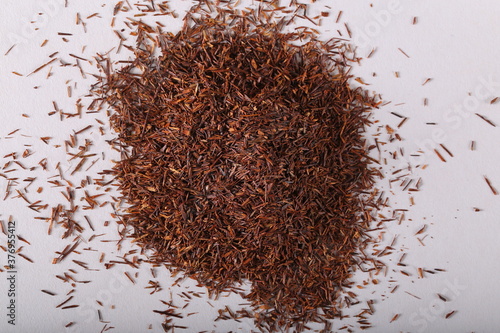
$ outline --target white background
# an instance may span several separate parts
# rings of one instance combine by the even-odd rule
[[[497,1],[396,1],[371,4],[367,1],[318,1],[310,5],[310,17],[329,10],[319,29],[323,39],[338,37],[337,29],[347,36],[343,23],[347,22],[360,57],[365,57],[376,47],[374,55],[362,61],[353,71],[367,83],[366,89],[381,94],[384,100],[392,102],[375,112],[374,119],[381,121],[370,130],[383,129],[379,141],[389,139],[383,126],[396,127],[400,120],[389,112],[395,112],[409,118],[398,131],[404,141],[385,146],[389,152],[404,147],[405,158],[390,162],[381,169],[387,177],[380,185],[386,189],[393,209],[409,209],[401,226],[392,221],[381,237],[389,243],[396,234],[395,255],[385,258],[389,266],[387,277],[376,277],[382,283],[355,290],[362,300],[375,299],[375,314],[369,319],[373,324],[372,332],[497,332],[500,325],[497,278],[499,274],[500,196],[494,196],[483,179],[486,175],[500,191],[498,138],[500,128],[492,126],[474,114],[480,114],[500,125],[500,103],[490,105],[490,100],[500,95],[500,50],[498,21],[500,5]],[[14,192],[25,187],[25,177],[38,177],[25,194],[33,201],[42,200],[50,205],[64,204],[63,188],[51,187],[46,181],[57,173],[57,162],[75,185],[86,176],[84,172],[69,176],[78,161],[69,161],[63,147],[70,134],[90,124],[94,127],[78,137],[81,145],[86,137],[94,141],[92,151],[102,158],[87,173],[93,178],[99,178],[98,171],[112,166],[111,159],[119,158],[104,141],[113,137],[109,132],[102,138],[95,117],[107,122],[105,113],[85,115],[81,118],[60,121],[58,115],[48,116],[54,100],[66,112],[74,112],[77,98],[88,104],[90,99],[84,97],[93,81],[91,73],[97,73],[93,58],[96,53],[105,53],[119,43],[110,25],[114,5],[96,0],[81,2],[69,0],[68,7],[56,0],[24,1],[3,0],[0,14],[0,167],[12,159],[1,157],[17,151],[19,161],[28,168],[48,157],[48,172],[39,168],[31,172],[14,165],[1,170],[18,169],[6,175],[20,179],[7,201],[0,201],[0,219],[6,222],[11,215],[17,222],[17,233],[32,243],[17,242],[24,254],[35,261],[31,264],[18,256],[16,327],[7,324],[7,293],[6,272],[0,273],[0,332],[99,332],[106,324],[98,321],[97,308],[115,332],[161,332],[162,317],[151,311],[167,309],[159,300],[171,301],[181,307],[186,303],[177,293],[187,290],[205,291],[190,280],[170,288],[174,280],[164,268],[157,268],[157,279],[153,278],[146,264],[138,271],[122,264],[107,270],[99,261],[100,253],[106,252],[105,263],[124,254],[129,246],[117,252],[115,243],[100,240],[118,240],[111,207],[81,213],[90,217],[98,233],[106,234],[81,246],[60,264],[52,265],[52,259],[71,241],[59,239],[64,229],[57,227],[51,236],[47,235],[47,223],[34,218],[49,215],[47,211],[37,214]],[[214,322],[218,308],[242,302],[236,295],[218,299],[193,301],[183,313],[199,312],[178,322],[193,332],[204,330],[250,332],[251,322]],[[409,194],[398,189],[388,192],[387,185],[393,171],[408,164],[412,166],[412,178],[421,178],[421,191]],[[79,304],[80,308],[61,310],[54,307],[66,299],[72,286],[55,277],[75,268],[77,280],[93,280],[87,284],[77,284],[73,299],[66,305]],[[75,65],[73,54],[88,59],[80,62],[88,77],[84,80],[75,66],[60,67],[60,60],[51,64],[53,75],[48,78],[49,66],[30,76],[25,76],[49,60],[49,55],[57,51],[60,59]],[[167,30],[176,31],[181,21],[166,16],[153,18],[163,22]],[[150,280],[158,280],[164,289],[152,296],[144,288]],[[395,264],[401,253],[407,253],[404,270],[412,276],[403,276]],[[445,272],[418,278],[418,267],[427,269],[442,268]],[[180,0],[171,5],[182,17],[191,2]],[[133,14],[119,13],[115,30],[123,27],[122,21]],[[86,271],[71,260],[86,261],[94,271]],[[86,23],[87,32],[74,21],[78,12]],[[115,48],[110,54],[116,60],[128,57],[124,49],[118,55]],[[348,319],[334,324],[337,328],[350,323],[357,332],[356,322]],[[420,236],[425,246],[418,242],[416,232],[426,223],[428,228]],[[123,271],[138,275],[134,285],[124,276]],[[24,159],[20,156],[26,148],[36,153]],[[0,197],[8,182],[0,176]],[[447,161],[443,163],[433,151],[436,147]],[[449,156],[438,144],[444,144],[455,156]],[[54,297],[41,293],[41,289],[57,292]],[[334,24],[339,10],[343,11],[340,24]],[[48,145],[39,139],[46,136],[53,137]],[[439,301],[437,292],[448,298],[448,302]],[[3,267],[7,259],[2,250],[0,258]],[[470,151],[471,140],[476,141],[476,151]],[[72,85],[72,98],[67,95],[67,85]],[[455,310],[455,315],[446,320],[444,315]],[[17,44],[7,56],[3,55],[13,44]],[[87,241],[92,232],[86,229],[84,237]],[[19,127],[20,131],[8,138],[8,134]],[[355,277],[361,283],[366,277],[359,274]],[[35,193],[38,186],[45,187],[41,194]],[[0,235],[1,244],[5,246],[6,236]],[[389,323],[395,314],[401,314],[396,321]],[[98,194],[98,189],[88,187],[92,194]],[[134,44],[126,30],[127,43]],[[85,19],[96,11],[100,16]],[[389,293],[395,285],[400,285],[396,292]],[[76,322],[71,328],[63,328],[70,322]],[[414,196],[415,206],[410,203],[410,195]],[[73,33],[62,37],[58,32]],[[475,213],[473,206],[483,210]],[[423,86],[427,78],[433,79]]]

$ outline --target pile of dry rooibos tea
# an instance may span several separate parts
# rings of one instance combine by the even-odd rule
[[[368,262],[362,251],[370,240],[366,233],[372,218],[374,170],[370,167],[367,147],[363,136],[370,110],[378,105],[363,89],[349,87],[349,60],[340,41],[319,42],[313,35],[283,32],[284,22],[267,23],[245,16],[220,14],[216,17],[201,16],[187,20],[183,29],[177,34],[160,33],[152,37],[152,28],[140,23],[134,59],[129,65],[114,72],[108,68],[96,91],[112,108],[111,122],[124,155],[112,171],[129,206],[123,216],[125,224],[133,228],[133,238],[144,248],[153,250],[155,262],[164,263],[196,279],[216,294],[248,280],[253,289],[245,297],[253,303],[257,327],[270,331],[291,327],[299,329],[310,321],[321,321],[340,316],[340,293],[353,284],[350,278],[355,267]]]

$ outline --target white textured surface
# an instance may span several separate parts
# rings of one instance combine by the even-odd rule
[[[394,277],[400,286],[394,294],[388,294],[388,285],[369,286],[360,293],[361,297],[380,299],[375,306],[372,332],[495,332],[500,325],[497,277],[500,273],[500,245],[499,196],[494,196],[483,179],[484,174],[500,189],[499,159],[499,128],[491,126],[473,113],[480,113],[500,125],[500,103],[491,105],[489,101],[500,94],[500,46],[498,42],[500,5],[497,1],[398,1],[375,3],[343,0],[339,1],[317,1],[311,5],[310,17],[324,10],[331,11],[320,28],[324,38],[337,36],[337,28],[345,35],[345,27],[334,23],[339,9],[343,11],[341,22],[347,22],[362,57],[377,49],[371,58],[364,60],[354,71],[390,104],[378,111],[375,118],[396,127],[400,120],[389,113],[396,112],[410,118],[399,131],[406,157],[422,148],[425,154],[413,160],[412,164],[429,164],[425,170],[417,169],[413,177],[422,177],[422,191],[413,193],[416,204],[411,207],[408,196],[397,191],[392,198],[392,208],[409,209],[406,220],[398,227],[394,222],[383,237],[389,240],[396,234],[400,235],[395,247],[408,253],[405,270],[413,275],[407,278],[397,271],[402,267],[391,265],[386,279]],[[53,63],[53,75],[47,80],[48,67],[29,77],[25,76],[49,59],[48,55],[56,51],[67,62],[76,63],[69,53],[91,59],[96,52],[103,53],[117,45],[117,38],[110,27],[113,5],[96,0],[81,2],[69,0],[67,9],[59,0],[23,1],[4,0],[0,17],[0,157],[15,151],[21,154],[31,144],[34,155],[20,161],[30,167],[46,156],[51,172],[24,172],[20,170],[7,174],[18,178],[39,177],[27,195],[34,201],[41,199],[52,205],[64,201],[59,189],[43,185],[44,179],[58,173],[52,169],[58,161],[67,174],[75,167],[75,161],[68,161],[63,149],[55,149],[54,144],[63,144],[70,134],[90,124],[95,126],[83,136],[94,139],[93,152],[106,154],[105,162],[99,162],[88,173],[98,179],[96,172],[111,165],[111,158],[117,158],[98,133],[94,115],[61,122],[57,115],[48,117],[54,100],[65,112],[74,112],[75,101],[86,94],[93,78],[82,79],[77,67],[59,67],[59,62]],[[6,221],[11,214],[17,222],[17,233],[30,241],[21,252],[34,260],[33,265],[18,256],[17,307],[17,326],[7,324],[6,272],[0,274],[0,332],[98,332],[106,325],[98,321],[97,308],[115,332],[161,332],[161,316],[153,313],[153,309],[166,309],[158,300],[170,300],[169,286],[173,280],[165,269],[157,269],[163,291],[150,295],[143,289],[152,278],[147,267],[143,266],[135,285],[125,278],[121,269],[136,274],[131,268],[115,267],[107,271],[98,261],[101,252],[106,252],[107,261],[120,254],[113,243],[95,240],[79,247],[81,255],[72,255],[56,266],[51,264],[55,251],[60,251],[69,243],[60,239],[61,228],[56,228],[51,236],[47,235],[47,223],[34,219],[37,213],[26,208],[26,203],[13,193],[7,201],[0,201],[0,219]],[[188,306],[184,313],[200,312],[182,321],[193,332],[204,330],[249,332],[251,324],[218,321],[216,328],[212,323],[219,307],[240,302],[232,296],[212,302],[214,309],[203,299]],[[80,304],[80,308],[63,310],[54,308],[73,287],[54,277],[72,268],[76,270],[78,280],[93,280],[88,284],[78,284],[71,304]],[[104,220],[113,221],[108,208],[84,213],[92,219],[97,233],[107,233],[100,239],[117,239],[116,226],[102,227]],[[198,289],[190,281],[172,289],[177,306],[185,303],[175,294],[186,289]],[[447,272],[418,278],[417,267],[429,269],[444,268]],[[414,235],[424,224],[428,224],[425,241],[423,247]],[[100,271],[86,271],[73,263],[73,259],[87,262]],[[75,24],[75,14],[79,12],[87,25],[88,33]],[[171,6],[180,12],[189,7],[190,1],[177,1]],[[166,23],[166,30],[179,27],[170,17],[156,17]],[[66,80],[78,85],[70,99],[67,95]],[[438,147],[448,163],[443,163],[432,150]],[[450,158],[439,146],[443,143],[455,156]],[[57,32],[73,33],[65,43]],[[38,139],[44,136],[54,137],[48,146]],[[41,288],[58,293],[54,298],[42,293]],[[81,61],[86,71],[95,72],[94,66]],[[0,177],[0,195],[7,186],[5,179]],[[471,140],[477,141],[477,151],[469,151]],[[450,300],[446,304],[437,298],[438,292]],[[44,192],[37,196],[35,186],[44,186]],[[1,266],[7,263],[3,250],[0,254]],[[19,132],[9,139],[6,134],[18,128]],[[451,319],[444,319],[445,314],[457,310]],[[125,56],[125,50],[117,56],[112,50],[114,60]],[[389,323],[394,314],[401,314],[399,320]],[[6,56],[2,55],[14,44],[19,44]],[[67,330],[63,326],[72,321],[77,324]],[[117,26],[127,15],[121,13],[117,19]],[[97,11],[100,17],[85,18]],[[78,180],[85,175],[77,173],[73,179]],[[101,300],[105,305],[101,308],[94,300]],[[394,170],[387,167],[383,169],[388,175]],[[4,245],[7,237],[0,235],[0,241]],[[411,58],[404,56],[397,48],[404,50]],[[418,17],[418,24],[412,25],[413,17]],[[98,251],[82,251],[87,246]],[[23,77],[13,75],[12,70],[21,73]],[[474,213],[472,206],[484,209]],[[50,41],[43,47],[39,47],[45,39]],[[423,105],[423,98],[428,98],[428,106]],[[422,86],[427,77],[433,80]],[[404,291],[417,295],[420,299],[411,296]],[[10,159],[2,158],[2,165]]]

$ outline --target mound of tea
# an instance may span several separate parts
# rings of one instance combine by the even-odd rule
[[[368,261],[362,251],[369,239],[366,233],[371,217],[374,171],[370,168],[367,148],[363,136],[370,110],[378,104],[361,89],[349,87],[349,60],[340,41],[320,42],[312,35],[282,32],[282,24],[256,23],[245,17],[191,19],[178,34],[154,33],[148,26],[140,25],[135,57],[128,66],[114,72],[110,70],[102,79],[98,91],[111,108],[111,124],[116,131],[123,156],[112,171],[129,206],[123,216],[124,223],[132,227],[135,242],[154,252],[153,259],[195,278],[214,292],[225,290],[245,281],[252,284],[252,292],[244,296],[255,306],[256,325],[270,331],[339,316],[339,295],[350,283],[354,267]]]

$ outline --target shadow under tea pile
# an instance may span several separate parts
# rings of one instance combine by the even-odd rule
[[[226,289],[246,280],[252,284],[252,292],[246,296],[257,309],[256,324],[269,330],[339,316],[340,292],[352,284],[349,280],[355,267],[369,261],[361,251],[370,240],[366,233],[371,220],[373,181],[375,173],[370,167],[363,135],[370,111],[378,104],[361,89],[349,87],[349,61],[340,42],[323,43],[310,36],[308,42],[298,48],[299,34],[283,33],[278,25],[255,25],[244,19],[232,19],[231,23],[207,18],[193,21],[176,34],[160,34],[155,41],[162,54],[154,54],[147,28],[141,26],[134,60],[130,65],[103,77],[97,91],[112,109],[111,124],[118,134],[118,141],[123,149],[123,157],[112,170],[129,205],[123,216],[125,224],[132,227],[135,241],[155,254],[153,259],[195,278],[214,292]]]

